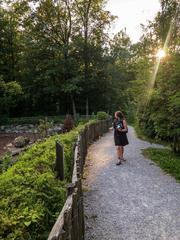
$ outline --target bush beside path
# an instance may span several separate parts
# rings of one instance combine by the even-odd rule
[[[60,212],[66,200],[66,187],[67,183],[71,182],[72,173],[73,169],[74,145],[77,140],[79,134],[85,127],[92,123],[96,122],[96,120],[92,120],[85,124],[80,123],[78,126],[71,131],[64,134],[58,134],[48,138],[41,142],[38,142],[33,145],[26,151],[18,156],[17,161],[13,166],[9,166],[5,169],[0,167],[0,240],[9,239],[35,239],[42,240],[46,239]],[[64,147],[64,158],[65,156],[64,166],[65,180],[60,182],[56,177],[56,174],[54,170],[56,157],[55,154],[55,142],[59,140]],[[6,160],[10,161],[10,155]]]

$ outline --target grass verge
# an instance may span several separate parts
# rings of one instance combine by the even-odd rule
[[[174,177],[179,183],[180,181],[180,155],[178,154],[173,153],[171,150],[167,149],[148,148],[143,150],[143,155],[148,158],[155,162],[157,165],[167,173]]]
[[[147,141],[151,143],[161,144],[165,146],[170,147],[170,143],[169,143],[165,141],[160,140],[162,139],[156,138],[151,138],[145,135],[145,134],[142,130],[137,124],[133,124],[132,126],[133,126],[135,130],[136,136],[142,140]]]

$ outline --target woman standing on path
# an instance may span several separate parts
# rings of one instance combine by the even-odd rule
[[[121,161],[125,161],[124,156],[123,158],[124,150],[124,146],[128,144],[129,144],[126,134],[128,130],[127,125],[127,123],[123,115],[120,111],[116,111],[115,114],[115,118],[113,123],[114,131],[114,138],[115,146],[117,147],[117,151],[118,163],[117,161],[116,165],[119,165],[123,162]]]

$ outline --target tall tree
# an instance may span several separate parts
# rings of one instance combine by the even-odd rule
[[[93,41],[95,45],[99,42],[103,43],[103,39],[105,36],[104,30],[111,22],[114,18],[109,12],[104,10],[104,6],[105,2],[104,0],[75,0],[75,4],[77,15],[77,23],[79,27],[80,31],[80,36],[82,37],[83,41],[83,51],[84,73],[84,79],[85,91],[84,89],[86,100],[86,115],[89,115],[89,89],[91,84],[90,79],[90,72],[89,70],[91,62],[90,56],[90,45],[91,45]],[[81,26],[83,27],[81,30]]]

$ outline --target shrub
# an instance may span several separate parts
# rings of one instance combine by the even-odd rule
[[[57,217],[63,206],[66,199],[66,183],[71,180],[73,165],[73,150],[74,144],[77,139],[79,132],[83,130],[84,125],[80,125],[76,128],[67,134],[55,135],[47,139],[43,142],[34,144],[33,146],[24,153],[20,155],[17,162],[5,172],[0,175],[0,234],[0,239],[46,239]],[[64,145],[65,167],[65,181],[62,182],[55,178],[54,166],[55,164],[55,141],[59,140]]]
[[[55,123],[63,123],[64,116],[60,115],[61,116],[39,116],[27,117],[13,118],[9,118],[6,116],[0,118],[0,124],[15,124],[19,125],[24,124],[39,124],[40,119],[46,119],[46,117],[49,122],[53,121]]]
[[[12,157],[10,153],[5,154],[3,157],[0,158],[0,173],[7,171],[8,168],[12,166],[13,162]]]
[[[100,120],[106,120],[108,118],[108,114],[106,112],[100,111],[98,112],[97,113],[97,119]]]
[[[68,132],[74,128],[74,122],[71,116],[72,115],[66,115],[64,122],[63,128],[63,132]]]
[[[44,137],[48,137],[48,129],[53,126],[53,122],[49,122],[47,119],[47,116],[45,119],[41,119],[39,120],[38,131],[41,137],[43,138]]]

